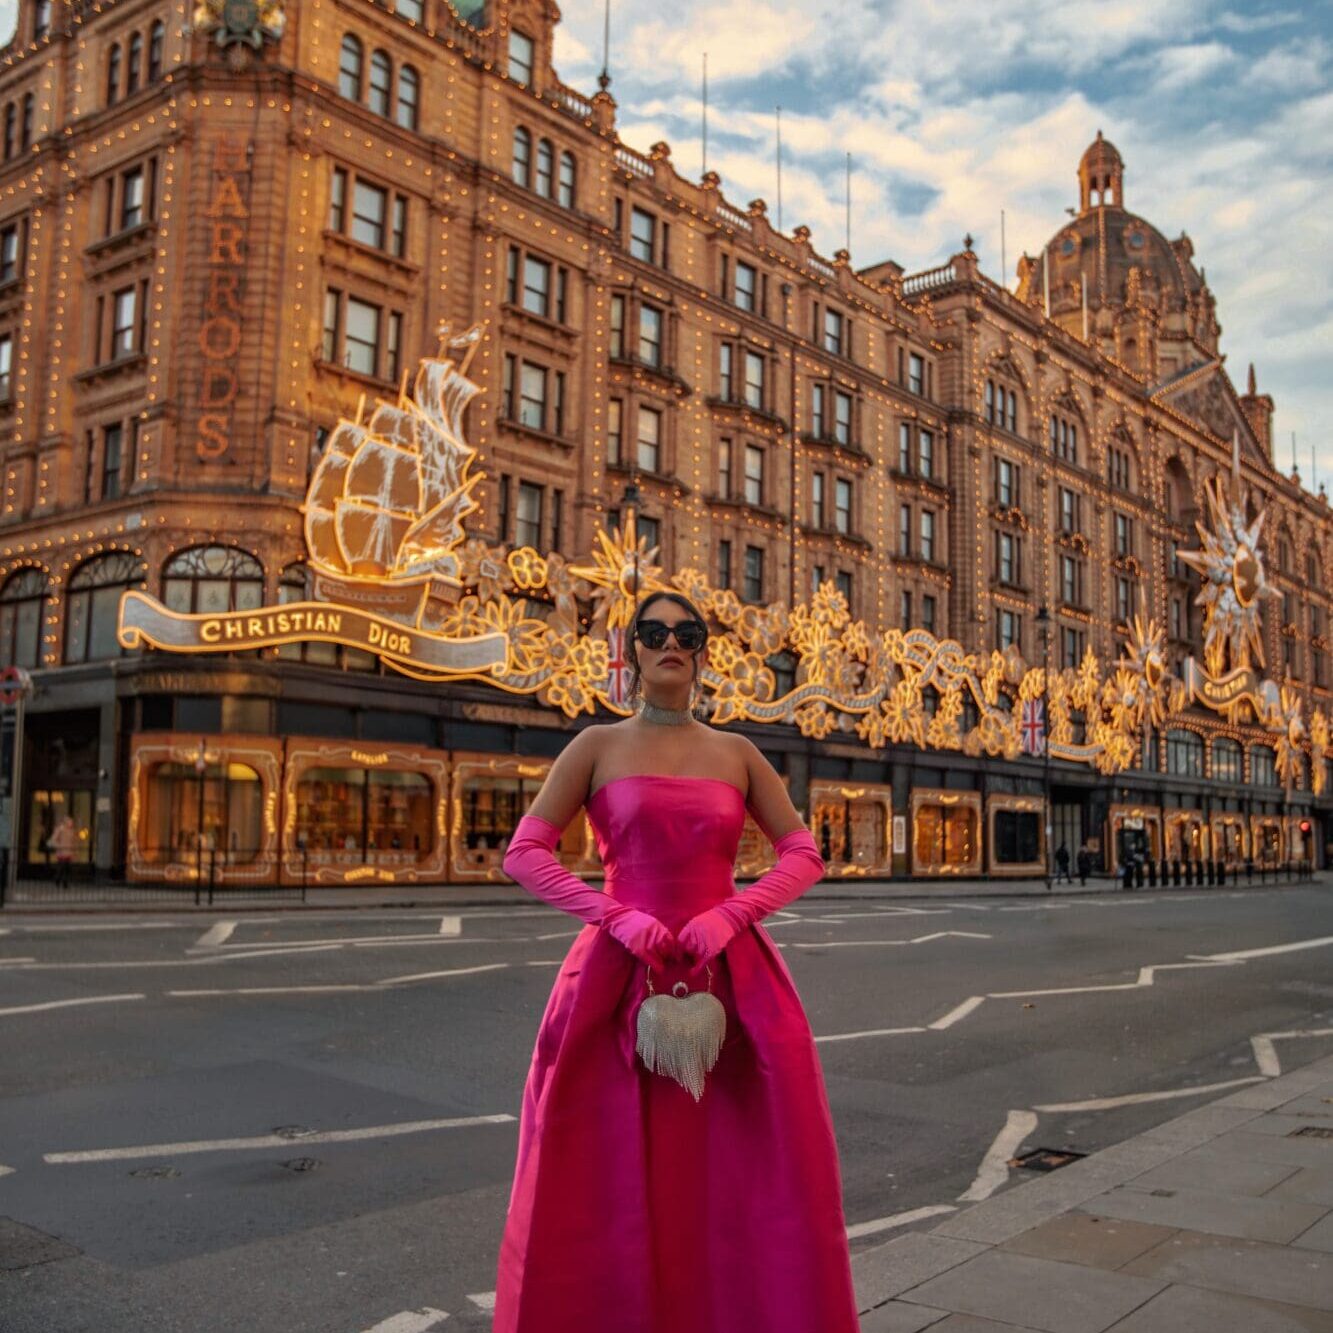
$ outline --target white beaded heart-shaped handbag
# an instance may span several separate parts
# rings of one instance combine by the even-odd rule
[[[650,1071],[671,1078],[691,1093],[696,1103],[701,1099],[706,1075],[716,1064],[726,1033],[726,1014],[722,1003],[711,993],[712,971],[707,967],[708,990],[690,993],[685,981],[676,982],[670,994],[654,994],[650,967],[648,973],[648,996],[638,1009],[636,1051]]]

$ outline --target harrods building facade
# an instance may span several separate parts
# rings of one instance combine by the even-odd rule
[[[579,720],[481,685],[423,685],[353,649],[316,641],[208,657],[123,650],[114,632],[121,593],[144,588],[178,613],[254,609],[307,596],[301,505],[325,438],[363,399],[390,398],[444,325],[483,329],[466,432],[485,474],[469,524],[474,579],[514,545],[578,556],[637,490],[637,521],[666,570],[693,565],[748,604],[805,602],[827,580],[869,626],[922,627],[974,650],[1017,646],[1028,663],[1077,666],[1089,648],[1110,661],[1137,614],[1165,624],[1173,661],[1202,647],[1197,577],[1176,555],[1196,546],[1205,480],[1239,462],[1254,504],[1266,510],[1264,559],[1282,594],[1263,613],[1267,671],[1328,708],[1329,507],[1276,465],[1268,396],[1235,386],[1219,354],[1219,316],[1186,237],[1172,241],[1125,208],[1125,164],[1101,136],[1077,165],[1078,207],[1039,257],[1021,261],[1017,295],[982,274],[969,246],[925,274],[816,254],[807,227],[780,234],[763,202],[728,202],[715,175],[687,180],[663,143],[644,152],[617,139],[615,100],[565,87],[550,64],[555,4],[501,0],[462,14],[441,0],[294,0],[257,6],[267,25],[259,45],[217,42],[200,11],[152,0],[25,0],[0,72],[0,464],[0,660],[32,669],[18,835],[23,873],[41,873],[54,820],[72,813],[90,866],[146,879],[188,875],[201,844],[221,859],[217,877],[274,883],[297,865],[326,882],[496,878],[504,841]],[[1040,804],[1049,789],[1057,842],[1091,845],[1108,869],[1130,849],[1160,857],[1323,855],[1326,798],[1276,780],[1271,736],[1200,710],[1148,735],[1138,766],[1108,779],[1089,768],[807,738],[785,725],[751,729],[815,827],[833,874],[1041,873]],[[569,863],[594,870],[596,854],[576,829]]]

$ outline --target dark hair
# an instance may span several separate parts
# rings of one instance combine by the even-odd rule
[[[684,610],[703,626],[705,634],[704,643],[692,655],[693,681],[698,682],[700,668],[706,652],[709,632],[707,622],[692,601],[684,595],[673,591],[655,591],[649,593],[639,602],[627,631],[625,652],[631,667],[630,698],[635,698],[639,692],[641,681],[641,670],[637,653],[637,627],[647,608],[656,601],[669,600]]]

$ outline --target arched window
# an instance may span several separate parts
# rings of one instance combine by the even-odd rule
[[[564,151],[560,157],[559,181],[558,190],[558,202],[562,207],[573,208],[575,201],[576,171],[575,159],[572,152]]]
[[[253,555],[237,548],[220,546],[194,547],[173,556],[166,563],[163,573],[163,601],[170,610],[186,614],[221,614],[232,611],[257,609],[263,602],[263,568]]]
[[[32,144],[34,108],[34,98],[32,93],[26,93],[23,100],[20,135],[20,143],[21,149],[26,151]]]
[[[108,57],[106,93],[106,100],[108,104],[114,103],[120,95],[120,84],[122,53],[119,43],[114,43],[111,48]]]
[[[94,557],[75,570],[69,581],[66,600],[64,661],[69,663],[103,660],[125,655],[116,638],[116,627],[121,596],[127,590],[143,584],[148,572],[142,559],[127,552],[116,552]]]
[[[512,175],[515,182],[523,188],[529,188],[531,176],[531,134],[522,126],[515,128],[513,139]]]
[[[163,55],[165,28],[164,22],[160,19],[153,22],[150,32],[148,55],[147,80],[149,84],[154,84],[162,78]]]
[[[540,196],[548,198],[553,196],[554,173],[554,151],[550,141],[543,138],[538,142],[535,179],[535,190]]]
[[[1225,737],[1216,737],[1212,743],[1212,762],[1210,775],[1214,780],[1238,784],[1243,781],[1242,749],[1239,742]]]
[[[376,114],[387,117],[390,111],[392,83],[392,70],[390,58],[385,51],[376,49],[371,56],[368,96],[367,100],[369,108]]]
[[[1110,488],[1131,493],[1135,490],[1132,440],[1122,428],[1112,438],[1107,451],[1107,481]]]
[[[1067,398],[1057,402],[1049,420],[1049,440],[1051,452],[1058,459],[1078,466],[1080,459],[1080,419],[1074,403]]]
[[[1315,554],[1312,552],[1307,554],[1305,562],[1305,580],[1308,588],[1314,589],[1320,587],[1319,562]]]
[[[409,65],[403,65],[400,69],[398,79],[398,93],[396,107],[396,122],[402,127],[415,132],[418,128],[419,114],[419,95],[420,85],[419,76],[415,68]]]
[[[1018,433],[1018,391],[1013,385],[997,377],[991,377],[986,380],[985,389],[985,414],[987,422],[991,424],[1014,433]]]
[[[130,36],[127,46],[126,75],[126,95],[136,92],[139,86],[142,70],[143,43],[142,36],[138,31]]]
[[[37,668],[41,663],[41,633],[43,614],[49,583],[45,571],[27,567],[13,573],[0,590],[0,666],[13,665],[26,668]]]
[[[1191,731],[1170,729],[1167,733],[1167,770],[1170,774],[1202,778],[1204,767],[1204,744],[1201,736]]]
[[[339,93],[346,98],[359,101],[361,96],[363,57],[362,42],[354,35],[349,33],[344,36],[341,46],[339,76]]]
[[[5,106],[4,117],[3,146],[3,157],[6,161],[13,156],[15,149],[17,111],[14,103],[10,102]]]

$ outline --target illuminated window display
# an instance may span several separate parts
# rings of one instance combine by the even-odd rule
[[[827,866],[829,875],[864,875],[872,872],[887,873],[891,871],[891,786],[870,783],[848,784],[814,780],[810,785],[809,794],[811,830]]]
[[[262,822],[263,789],[258,772],[245,763],[220,760],[208,751],[204,765],[172,760],[151,765],[147,772],[144,816],[138,852],[147,864],[193,863],[202,850],[204,861],[211,861],[215,853],[218,864],[243,864],[254,861],[263,847]]]
[[[1238,814],[1213,816],[1212,841],[1215,857],[1230,865],[1243,862],[1247,859],[1249,848],[1249,839],[1244,816]]]
[[[1112,805],[1109,812],[1111,869],[1114,874],[1127,862],[1142,863],[1159,860],[1161,856],[1162,840],[1161,811],[1158,807],[1131,805]]]
[[[541,789],[546,773],[523,773],[484,772],[465,775],[457,796],[459,819],[457,827],[456,859],[464,865],[479,868],[498,867],[517,823]]]
[[[1268,865],[1275,865],[1283,861],[1282,820],[1280,816],[1255,816],[1252,820],[1252,838],[1253,858],[1256,862]]]
[[[917,790],[912,793],[913,851],[913,873],[917,875],[967,875],[980,873],[980,793],[969,792],[931,791]]]
[[[305,770],[296,786],[296,840],[312,857],[344,863],[408,864],[425,860],[434,849],[432,784],[424,774],[399,770],[346,767],[318,767]]]
[[[1209,859],[1209,839],[1207,825],[1202,815],[1195,811],[1169,812],[1166,817],[1166,855],[1168,860],[1197,861]]]
[[[94,792],[86,790],[35,790],[30,795],[27,835],[26,861],[33,866],[54,863],[54,855],[46,846],[55,828],[66,815],[72,817],[78,837],[73,859],[76,864],[90,864],[93,853],[92,829]]]

